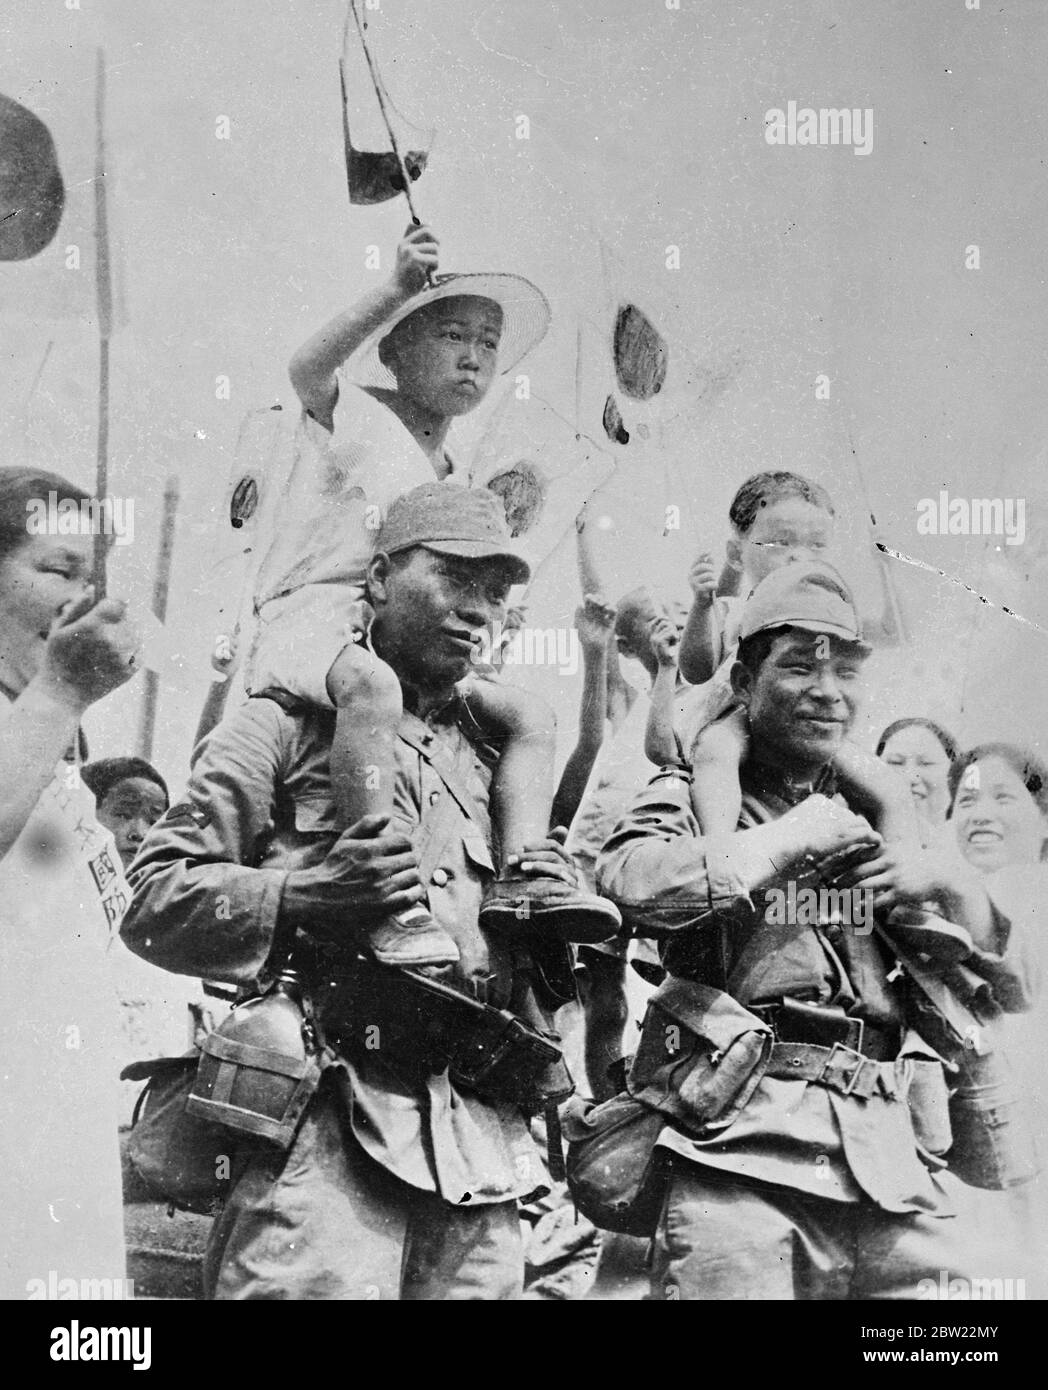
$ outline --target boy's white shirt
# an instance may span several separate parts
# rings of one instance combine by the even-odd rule
[[[331,705],[325,678],[338,654],[367,627],[363,585],[379,529],[392,502],[402,494],[437,477],[431,460],[394,412],[361,387],[341,380],[331,433],[303,412],[295,437],[295,459],[273,517],[273,538],[260,564],[254,587],[255,628],[244,661],[243,686],[248,693],[275,686],[321,707]],[[469,474],[445,448],[449,479],[469,485]]]
[[[296,439],[296,456],[276,518],[276,533],[260,565],[255,590],[256,612],[268,602],[310,584],[362,584],[380,524],[394,498],[436,477],[432,463],[408,429],[390,409],[359,386],[341,381],[331,432],[303,413]],[[450,478],[468,485],[468,474],[446,450]]]

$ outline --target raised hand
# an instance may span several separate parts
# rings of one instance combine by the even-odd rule
[[[598,651],[606,647],[614,626],[616,612],[615,607],[604,602],[600,595],[586,594],[582,605],[575,610],[574,624],[583,648]]]
[[[136,661],[141,643],[139,631],[126,617],[127,605],[121,600],[107,599],[94,603],[94,588],[89,587],[80,598],[65,605],[51,625],[38,679],[55,696],[81,712],[129,680],[136,672]]]
[[[678,660],[680,643],[680,634],[675,623],[664,615],[654,618],[649,626],[649,631],[652,651],[660,668],[667,668],[676,666]]]
[[[718,578],[712,553],[704,552],[697,557],[689,570],[688,581],[696,601],[707,604],[711,603],[716,593]]]
[[[410,224],[397,248],[395,265],[391,279],[398,291],[406,298],[415,294],[425,288],[429,271],[436,273],[439,256],[439,241],[431,229],[425,225],[417,226]]]

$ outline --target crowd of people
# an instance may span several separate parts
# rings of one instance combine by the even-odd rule
[[[206,1295],[218,1299],[513,1299],[523,1294],[526,1228],[573,1198],[593,1224],[563,1245],[586,1269],[529,1296],[582,1297],[592,1285],[601,1223],[651,1242],[650,1298],[917,1298],[922,1278],[1041,1279],[1021,1224],[1044,1214],[1033,1131],[1044,1129],[1044,1091],[1028,1016],[1036,998],[1042,863],[1048,835],[1048,772],[1032,753],[1002,742],[967,749],[922,712],[887,725],[872,754],[853,741],[867,659],[884,626],[862,616],[833,550],[834,500],[820,484],[790,471],[757,471],[736,492],[723,567],[699,553],[686,605],[642,582],[620,597],[586,591],[576,614],[584,666],[577,736],[555,785],[555,726],[546,705],[514,685],[488,635],[512,632],[513,590],[530,578],[501,493],[475,486],[448,433],[545,335],[550,313],[542,293],[517,275],[438,275],[439,243],[427,227],[410,227],[389,282],[323,327],[290,362],[303,413],[277,536],[257,571],[254,623],[237,652],[244,697],[209,716],[177,805],[151,764],[128,756],[88,762],[79,723],[87,709],[134,675],[138,647],[121,602],[91,592],[91,533],[29,536],[24,521],[32,497],[85,495],[56,475],[0,469],[0,689],[5,701],[0,846],[3,982],[15,1045],[6,1069],[4,1293],[16,1298],[49,1269],[80,1277],[123,1277],[114,1031],[105,980],[115,936],[151,966],[232,989],[247,1008],[278,998],[299,1008],[311,1087],[282,1147],[228,1118],[234,1156],[206,1255]],[[219,1069],[204,1099],[231,1114],[254,1055],[237,1040],[237,1008],[201,1057]],[[583,573],[593,573],[587,512],[576,523]],[[645,690],[623,678],[622,658],[644,671]]]

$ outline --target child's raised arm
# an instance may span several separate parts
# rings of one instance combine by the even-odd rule
[[[623,678],[613,628],[609,633],[605,660],[606,672],[606,716],[613,734],[617,732],[633,704],[637,691]],[[604,593],[589,524],[596,492],[584,504],[576,518],[577,562],[583,596]]]
[[[333,318],[294,353],[289,364],[289,376],[304,409],[329,431],[333,429],[333,413],[338,397],[337,370],[366,338],[396,309],[425,286],[428,272],[437,268],[439,242],[429,227],[411,224],[397,247],[396,262],[389,280],[357,301],[352,306]]]
[[[721,660],[719,632],[715,619],[713,603],[717,585],[712,554],[704,553],[699,555],[689,572],[689,581],[694,597],[680,645],[680,673],[690,684],[700,684],[711,679]]]
[[[563,770],[553,803],[550,825],[569,827],[577,812],[596,758],[604,739],[607,696],[607,658],[609,639],[616,612],[596,595],[586,593],[583,605],[576,611],[574,625],[579,634],[583,663],[583,688],[580,705],[578,738]]]
[[[645,735],[645,755],[652,762],[661,767],[678,763],[681,759],[678,741],[674,732],[674,700],[676,691],[679,638],[675,624],[664,616],[654,620],[651,626],[652,649],[658,663],[658,670],[652,687],[651,704]]]

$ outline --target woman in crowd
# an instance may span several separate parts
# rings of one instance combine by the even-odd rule
[[[1040,760],[1009,743],[998,742],[979,745],[963,755],[951,767],[949,781],[951,796],[950,816],[962,855],[975,867],[986,874],[1044,865],[1048,840],[1048,770]]]
[[[0,1297],[46,1297],[52,1284],[69,1298],[88,1281],[122,1281],[125,1267],[116,1120],[115,1001],[104,956],[130,896],[112,837],[96,820],[93,797],[79,778],[83,713],[133,675],[138,640],[125,619],[125,605],[111,598],[96,602],[90,583],[93,541],[91,517],[79,508],[88,495],[54,474],[4,467],[0,472],[0,990],[4,1032],[4,1064],[0,1078],[0,1174],[4,1195],[0,1232]],[[27,523],[51,498],[74,533],[38,534]]]
[[[958,745],[952,736],[938,724],[924,717],[910,717],[895,721],[884,730],[876,746],[876,754],[907,778],[923,834],[925,838],[945,821],[950,801],[948,780],[951,768],[958,756]]]
[[[1048,953],[1045,937],[1045,901],[1048,890],[1048,867],[1044,864],[1048,842],[1048,768],[1034,756],[1004,741],[978,745],[954,761],[948,778],[951,797],[949,815],[959,851],[970,865],[985,876],[996,903],[1028,937],[1043,984]],[[1004,1017],[1001,1042],[1015,1071],[1042,1165],[1048,1152],[1048,1088],[1045,1084],[1043,1058],[1048,1035],[1043,1004],[1030,1013]],[[1002,1196],[1024,1239],[1035,1241],[1041,1289],[1027,1291],[1030,1297],[1043,1297],[1048,1274],[1048,1192],[1043,1171],[1036,1179]],[[992,1194],[985,1213],[991,1221],[1001,1216],[999,1194]]]

